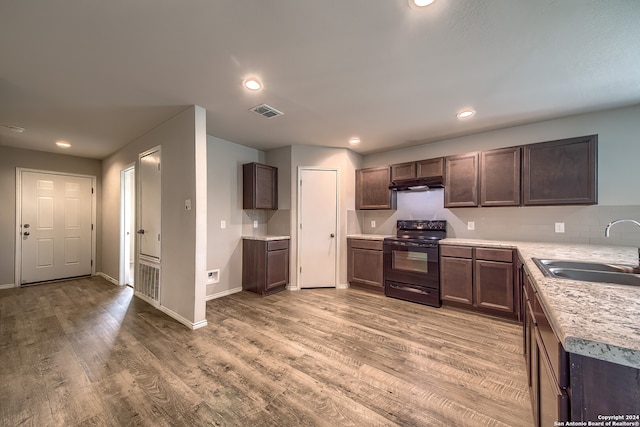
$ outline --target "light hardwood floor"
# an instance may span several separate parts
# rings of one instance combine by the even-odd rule
[[[261,426],[532,426],[521,344],[521,330],[517,325],[446,308],[436,309],[357,290],[316,289],[281,293],[264,298],[245,291],[206,303],[208,326],[193,332],[133,296],[130,288],[118,288],[99,277],[0,291],[0,426],[28,425],[37,426],[101,425],[196,426],[200,425]]]

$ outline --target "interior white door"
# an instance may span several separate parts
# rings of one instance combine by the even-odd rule
[[[159,260],[161,256],[161,164],[160,148],[143,154],[140,157],[139,177],[140,181],[139,226],[138,232],[139,236],[139,253],[144,256],[154,258]]]
[[[299,288],[324,287],[336,287],[336,280],[337,226],[338,222],[337,211],[338,182],[337,169],[311,169],[301,168],[299,180],[300,219],[298,229],[299,261]]]
[[[28,171],[22,171],[20,175],[21,201],[20,213],[21,235],[21,284],[27,284],[92,274],[92,178],[86,177]]]

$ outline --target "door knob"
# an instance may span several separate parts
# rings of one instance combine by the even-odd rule
[[[24,236],[29,236],[30,234],[30,232],[26,231],[22,234],[24,234]]]
[[[137,234],[144,234],[145,232],[145,230],[143,229],[139,229],[137,232]]]
[[[334,232],[333,234],[332,232],[330,235],[331,238],[334,238],[335,236]]]

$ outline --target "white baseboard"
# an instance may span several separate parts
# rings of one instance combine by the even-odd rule
[[[164,313],[186,326],[190,329],[195,330],[207,326],[207,320],[205,319],[201,321],[194,323],[185,318],[179,314],[161,305],[157,307],[157,308]]]
[[[8,284],[0,285],[0,290],[3,289],[7,289],[14,288],[15,286],[15,284],[12,283]]]
[[[287,285],[285,289],[291,291],[298,291],[302,288],[300,288],[296,286],[291,285]]]
[[[102,277],[113,284],[117,286],[119,286],[119,281],[106,274],[102,272],[97,272],[96,275]]]
[[[240,292],[242,291],[242,287],[239,287],[231,289],[212,294],[206,296],[205,300],[207,301],[219,298],[225,296]]]
[[[336,289],[347,289],[349,288],[349,284],[348,283],[344,283],[342,284],[338,284],[336,287]]]

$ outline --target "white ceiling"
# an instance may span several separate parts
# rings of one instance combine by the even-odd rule
[[[0,144],[46,151],[60,151],[53,143],[63,138],[73,145],[68,154],[101,159],[193,103],[207,109],[207,134],[263,150],[297,144],[348,147],[347,139],[358,135],[363,142],[353,150],[364,153],[424,143],[486,130],[586,112],[640,103],[640,0],[439,0],[423,10],[411,10],[405,0],[126,0],[97,1],[77,0],[4,0],[0,2],[0,123],[25,127],[22,135],[0,127]],[[269,120],[247,110],[264,102],[286,113]],[[240,84],[249,75],[259,76],[265,87],[260,93],[247,93]],[[454,114],[467,106],[478,110],[475,117],[460,122]]]

